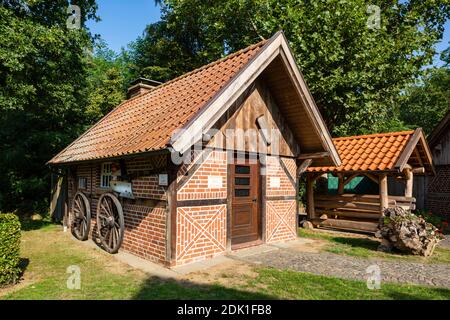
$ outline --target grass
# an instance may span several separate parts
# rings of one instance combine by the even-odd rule
[[[450,290],[437,288],[388,284],[382,284],[381,290],[368,290],[365,283],[361,281],[353,281],[296,272],[249,266],[250,274],[241,274],[233,269],[215,274],[207,270],[194,277],[190,276],[168,280],[154,277],[123,264],[113,257],[93,247],[82,244],[70,238],[68,234],[63,233],[60,226],[45,224],[39,229],[33,228],[23,232],[22,249],[22,257],[29,262],[24,273],[24,280],[14,287],[0,289],[0,299],[450,299]],[[68,277],[67,266],[78,265],[81,271],[81,290],[69,290],[66,285]],[[213,280],[209,282],[196,281],[209,276]]]
[[[422,257],[403,254],[399,252],[386,253],[378,251],[377,249],[380,243],[376,238],[363,237],[359,236],[351,236],[344,234],[335,233],[313,230],[303,229],[299,229],[298,233],[300,237],[322,240],[326,243],[320,250],[333,253],[366,258],[399,259],[412,262],[431,263],[441,263],[450,264],[450,250],[438,247],[435,250],[431,257]]]

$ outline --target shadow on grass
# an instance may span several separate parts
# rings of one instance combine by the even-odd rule
[[[30,262],[31,261],[27,258],[21,258],[18,265],[21,271],[20,274],[20,278],[22,278]]]
[[[21,230],[24,231],[28,231],[37,230],[56,224],[46,219],[41,220],[37,220],[37,221],[29,219],[22,219],[21,217],[20,221],[21,225]]]
[[[200,284],[185,280],[165,279],[157,277],[149,277],[140,288],[138,293],[133,296],[132,299],[143,300],[159,299],[182,300],[201,300],[205,299],[212,300],[271,300],[276,299],[276,297],[260,293],[234,289],[225,287],[219,284]]]
[[[338,237],[334,237],[329,240],[336,243],[352,246],[350,247],[369,249],[367,250],[377,251],[378,248],[380,244],[380,242],[378,241],[365,238],[358,238]]]
[[[394,300],[446,300],[450,299],[450,290],[445,288],[434,288],[430,287],[428,290],[432,293],[426,293],[422,292],[413,294],[394,290],[390,290],[385,294]]]

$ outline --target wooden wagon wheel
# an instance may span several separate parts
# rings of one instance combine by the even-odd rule
[[[101,196],[98,202],[97,211],[97,233],[103,247],[109,254],[117,253],[123,241],[124,229],[124,219],[122,207],[118,199],[114,194],[106,193]]]
[[[79,240],[84,241],[88,239],[91,221],[91,217],[90,204],[88,199],[83,193],[79,192],[75,194],[72,206],[72,216],[71,231],[74,236]]]

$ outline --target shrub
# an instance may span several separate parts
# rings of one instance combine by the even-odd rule
[[[17,215],[10,213],[4,214],[0,212],[0,286],[8,284],[14,283],[18,280],[21,271],[19,266],[20,258],[20,248],[21,226]]]
[[[444,218],[438,215],[434,214],[430,211],[422,210],[416,210],[416,215],[423,218],[426,222],[430,223],[436,227],[439,231],[441,235],[442,235],[448,231],[449,222]]]

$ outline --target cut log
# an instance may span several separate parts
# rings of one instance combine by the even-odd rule
[[[345,208],[360,209],[374,211],[379,211],[379,205],[377,204],[373,204],[356,202],[334,201],[329,201],[319,200],[315,203],[316,207],[329,208]]]
[[[320,210],[316,210],[316,213],[319,214],[326,215],[330,217],[335,216],[354,218],[367,219],[372,219],[378,221],[381,216],[381,212],[372,212],[374,213],[368,212],[349,211],[339,210],[334,211]]]
[[[413,197],[398,196],[394,196],[390,195],[389,198],[391,200],[393,200],[406,202],[412,201],[410,202],[416,202],[416,199]]]
[[[378,195],[359,195],[353,194],[331,195],[322,195],[318,194],[314,196],[316,200],[337,201],[357,202],[366,203],[372,203],[379,204],[380,202],[380,196]],[[396,199],[390,197],[389,200],[389,204],[391,204],[395,205],[395,203]],[[406,197],[401,197],[404,198]]]
[[[318,225],[322,227],[327,227],[332,228],[349,230],[356,231],[360,231],[374,233],[377,231],[378,227],[378,223],[374,222],[364,222],[347,220],[335,219],[326,219],[328,220],[321,221],[317,221]]]

